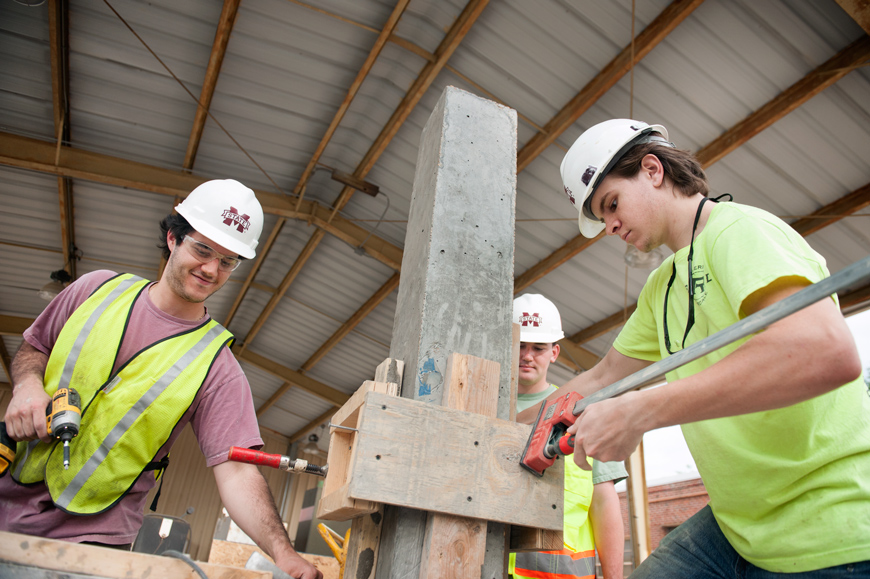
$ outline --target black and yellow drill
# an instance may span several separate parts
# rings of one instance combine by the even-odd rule
[[[69,442],[78,434],[81,421],[81,397],[73,387],[62,387],[57,390],[47,406],[46,411],[46,423],[48,434],[54,438],[63,441],[64,465],[65,470],[69,468]],[[16,444],[8,435],[4,422],[0,422],[0,477],[4,476],[15,457]]]

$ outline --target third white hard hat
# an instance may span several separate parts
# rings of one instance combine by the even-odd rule
[[[576,140],[563,159],[560,169],[565,192],[579,213],[578,223],[581,234],[588,238],[596,237],[603,229],[604,225],[591,211],[586,202],[594,194],[595,190],[615,163],[633,146],[654,140],[673,146],[667,142],[668,132],[663,125],[650,125],[644,122],[630,119],[612,119],[598,124],[588,129]],[[660,133],[661,137],[650,134],[654,132]]]
[[[554,303],[540,294],[525,294],[514,299],[512,322],[520,324],[520,342],[543,343],[551,343],[556,342],[564,338],[560,314]]]
[[[262,208],[253,191],[237,181],[231,179],[206,181],[197,187],[176,207],[176,211],[187,220],[194,229],[214,242],[247,259],[255,257],[258,240],[263,228],[264,216]]]

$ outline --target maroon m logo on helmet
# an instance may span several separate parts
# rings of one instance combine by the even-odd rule
[[[541,323],[543,323],[541,316],[537,313],[530,314],[524,311],[519,320],[522,326],[528,326],[539,327]]]
[[[249,220],[250,216],[246,214],[240,215],[235,207],[230,206],[230,209],[223,211],[222,216],[224,219],[223,223],[228,226],[236,226],[238,233],[244,233],[250,226]]]

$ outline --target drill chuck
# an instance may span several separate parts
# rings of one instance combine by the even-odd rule
[[[70,442],[79,432],[81,420],[81,397],[74,388],[63,388],[58,389],[50,402],[46,410],[47,431],[50,436],[63,442],[64,468],[68,470],[70,461]]]

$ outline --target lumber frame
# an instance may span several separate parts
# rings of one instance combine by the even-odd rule
[[[348,492],[360,436],[360,414],[368,393],[373,392],[383,393],[388,396],[397,397],[399,384],[370,381],[366,381],[332,417],[330,421],[330,434],[328,455],[330,459],[330,468],[325,480],[316,516],[321,519],[341,521],[376,512],[380,509],[380,502],[355,498]]]

